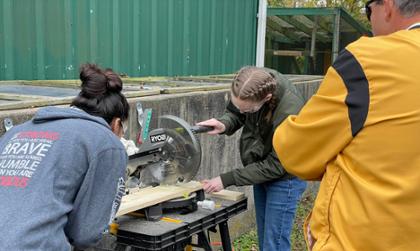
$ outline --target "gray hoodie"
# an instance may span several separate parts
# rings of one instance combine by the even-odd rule
[[[0,138],[0,250],[43,250],[71,250],[71,245],[81,248],[92,246],[99,240],[118,209],[124,190],[124,177],[127,160],[126,152],[118,137],[114,135],[109,126],[102,118],[90,115],[76,108],[66,108],[48,107],[39,110],[32,120],[14,127]]]

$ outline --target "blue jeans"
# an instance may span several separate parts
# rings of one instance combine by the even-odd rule
[[[257,229],[260,251],[290,251],[290,236],[294,220],[297,204],[306,187],[306,182],[296,178],[291,179],[283,180],[277,180],[256,185],[254,185],[254,197],[256,212]]]

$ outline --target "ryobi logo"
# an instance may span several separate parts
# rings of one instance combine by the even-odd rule
[[[166,134],[160,134],[151,136],[150,135],[150,139],[151,143],[161,142],[166,140],[167,137]]]

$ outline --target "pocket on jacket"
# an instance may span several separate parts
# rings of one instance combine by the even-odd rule
[[[330,163],[324,176],[321,182],[319,190],[311,216],[308,222],[313,236],[317,240],[314,245],[313,250],[317,250],[325,244],[328,239],[330,235],[330,227],[331,201],[338,183],[340,176],[340,170],[337,166],[332,163]]]

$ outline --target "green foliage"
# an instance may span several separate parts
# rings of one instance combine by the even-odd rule
[[[362,23],[367,27],[370,25],[365,15],[362,11],[367,0],[268,0],[269,6],[274,7],[341,7],[345,9],[358,21]]]
[[[257,251],[258,249],[258,238],[256,230],[251,230],[251,231],[241,236],[237,239],[233,243],[235,251],[249,251],[253,250]]]
[[[303,224],[305,219],[311,210],[312,208],[315,197],[314,193],[309,192],[305,192],[297,208],[295,220],[291,236],[292,247],[291,250],[294,251],[301,251],[306,250],[306,246],[303,233]],[[234,241],[234,251],[258,251],[258,238],[256,230],[253,230],[241,236]]]
[[[309,214],[313,206],[313,203],[315,199],[315,197],[314,193],[310,192],[305,192],[299,204],[296,212],[295,221],[293,227],[292,234],[291,232],[292,251],[299,251],[306,250],[306,244],[304,239],[303,226],[304,222],[306,218]]]
[[[268,0],[268,4],[269,6],[284,7],[294,7],[294,2],[295,2],[297,1],[289,0]]]

